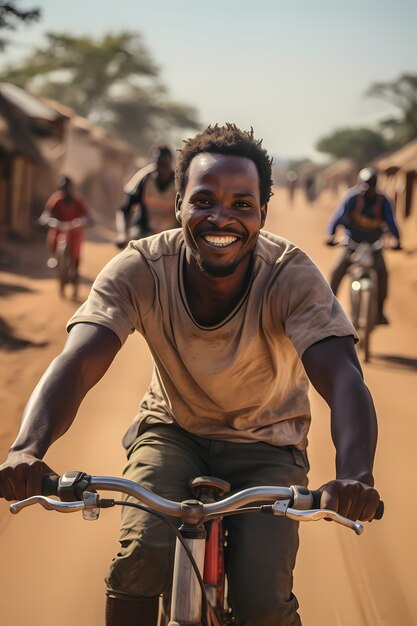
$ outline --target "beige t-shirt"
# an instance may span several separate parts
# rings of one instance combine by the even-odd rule
[[[68,328],[79,322],[97,323],[111,329],[123,343],[135,329],[145,337],[155,362],[154,374],[136,417],[139,431],[148,423],[176,423],[195,435],[235,442],[264,441],[276,446],[293,445],[301,449],[306,447],[310,416],[308,397],[308,382],[300,357],[309,346],[329,336],[357,336],[326,281],[314,263],[295,244],[262,230],[255,249],[252,281],[242,300],[222,323],[211,327],[202,327],[194,321],[189,308],[182,278],[185,253],[182,230],[176,229],[130,243],[127,248],[108,263],[98,276],[87,300],[68,322]]]

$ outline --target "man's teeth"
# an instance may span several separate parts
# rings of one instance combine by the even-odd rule
[[[235,242],[238,238],[239,237],[233,236],[219,236],[207,235],[203,237],[208,243],[221,247],[223,247]]]

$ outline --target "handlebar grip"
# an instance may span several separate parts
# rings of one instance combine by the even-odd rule
[[[59,477],[58,475],[44,475],[42,483],[42,496],[54,496],[58,495]]]
[[[55,475],[53,474],[44,476],[42,484],[42,495],[47,496],[58,496],[61,501],[66,502],[71,502],[77,500],[83,500],[83,493],[88,487],[91,476],[79,471],[73,471],[71,472],[67,472],[61,476]]]
[[[380,500],[374,517],[373,520],[379,520],[383,517],[384,513],[384,507],[385,509],[384,501]]]
[[[321,508],[320,503],[322,492],[321,490],[310,490],[313,497],[313,501],[312,508],[317,509]],[[381,500],[378,505],[376,512],[372,520],[379,520],[383,518],[384,512],[385,504],[384,506],[384,501]]]

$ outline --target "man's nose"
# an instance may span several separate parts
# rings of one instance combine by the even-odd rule
[[[227,207],[221,204],[217,204],[211,208],[209,215],[207,217],[207,221],[215,225],[219,228],[223,228],[232,223],[233,222],[233,218],[231,213]]]

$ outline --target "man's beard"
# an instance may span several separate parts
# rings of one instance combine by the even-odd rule
[[[226,277],[232,275],[242,260],[252,252],[248,251],[242,259],[241,257],[238,261],[225,265],[218,265],[210,263],[201,258],[200,252],[196,250],[192,250],[192,254],[201,272],[205,273],[210,276],[215,278]]]
[[[207,274],[213,277],[224,277],[229,276],[233,274],[238,264],[236,263],[231,264],[224,266],[220,266],[214,265],[205,261],[198,257],[196,260],[199,268],[202,272]]]

